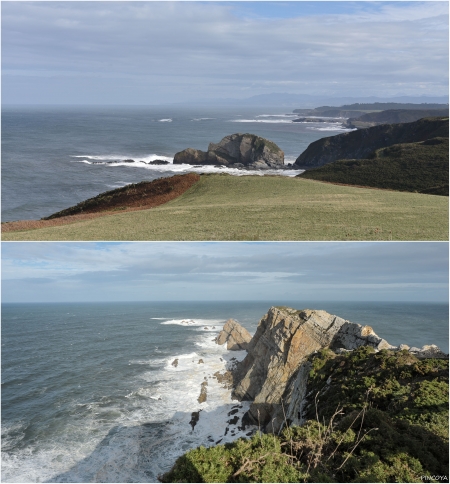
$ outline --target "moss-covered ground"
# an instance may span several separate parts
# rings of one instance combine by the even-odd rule
[[[327,184],[307,179],[276,176],[256,176],[202,175],[200,181],[178,198],[152,209],[109,215],[59,226],[3,233],[2,240],[348,240],[448,240],[448,198],[439,196],[352,187]]]
[[[310,405],[306,413],[306,424],[301,427],[288,427],[279,435],[256,435],[248,440],[241,439],[233,443],[209,448],[201,447],[190,451],[178,459],[171,471],[160,478],[164,482],[448,482],[448,360],[430,359],[420,360],[405,351],[396,353],[384,350],[375,354],[371,348],[363,347],[348,354],[338,355],[327,349],[311,358],[312,366],[308,383]]]

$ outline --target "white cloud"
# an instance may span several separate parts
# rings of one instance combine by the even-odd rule
[[[225,299],[251,299],[255,297],[280,297],[284,295],[323,295],[324,300],[342,297],[361,299],[362,295],[371,299],[378,297],[396,298],[396,294],[415,298],[432,297],[445,298],[448,294],[448,244],[443,243],[179,243],[121,243],[117,244],[99,243],[2,243],[2,289],[4,300],[34,298],[47,300],[58,295],[58,300],[77,299],[100,300],[120,297],[124,300],[146,299],[150,293],[156,299],[215,298],[218,294]]]
[[[340,89],[343,95],[354,94],[364,82],[365,90],[380,95],[379,81],[384,83],[384,92],[393,94],[398,82],[406,82],[409,91],[420,91],[420,85],[431,85],[428,94],[446,94],[448,90],[448,7],[447,2],[389,3],[382,7],[360,1],[353,13],[310,15],[287,18],[263,18],[243,17],[233,14],[240,4],[176,2],[6,2],[2,4],[2,59],[5,94],[10,92],[9,76],[20,77],[33,73],[53,79],[60,72],[62,77],[74,72],[88,77],[103,76],[112,87],[124,76],[129,76],[131,86],[141,78],[150,79],[151,89],[141,89],[149,101],[154,91],[162,103],[170,91],[172,100],[183,100],[188,97],[181,86],[196,84],[199,90],[190,95],[218,96],[234,94],[235,87],[253,87],[256,94],[290,83],[302,82],[310,92],[314,87],[328,93]],[[214,84],[219,80],[229,80],[229,89]],[[58,77],[53,82],[64,84],[64,78]],[[165,86],[168,80],[174,83],[170,89]]]

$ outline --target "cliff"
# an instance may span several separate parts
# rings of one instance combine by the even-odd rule
[[[173,164],[206,165],[221,165],[230,167],[259,169],[280,168],[284,168],[284,152],[274,143],[261,137],[251,134],[243,134],[237,133],[225,137],[218,143],[210,143],[207,152],[190,148],[184,150],[175,154]]]
[[[296,160],[294,166],[295,168],[304,169],[316,168],[335,161],[345,159],[361,159],[368,158],[375,150],[402,143],[415,143],[438,137],[449,138],[449,125],[448,118],[424,118],[411,123],[380,125],[320,139],[312,143],[308,147]]]
[[[365,159],[346,159],[333,162],[320,167],[307,170],[298,176],[306,178],[334,183],[422,193],[449,196],[449,142],[448,138],[437,137],[421,142],[396,144],[386,148],[377,149]]]
[[[249,345],[247,356],[234,373],[235,396],[245,399],[254,399],[248,414],[248,422],[258,426],[258,430],[250,440],[240,439],[231,444],[196,448],[179,458],[170,472],[160,477],[162,482],[420,482],[433,479],[448,483],[448,357],[433,345],[413,349],[405,345],[394,347],[375,334],[371,327],[349,322],[323,311],[272,307],[262,319]],[[265,431],[275,431],[273,435],[258,432],[265,427]],[[282,421],[278,416],[281,408]]]
[[[379,112],[366,113],[359,116],[350,116],[346,123],[349,128],[365,128],[381,124],[385,124],[406,123],[413,122],[426,117],[448,117],[449,113],[448,107],[445,109],[391,109]]]
[[[300,311],[290,308],[272,307],[259,323],[257,330],[248,347],[248,354],[236,371],[235,379],[234,396],[239,399],[253,401],[244,422],[265,427],[267,431],[278,431],[283,424],[291,400],[296,398],[293,392],[298,372],[301,366],[311,354],[326,347],[351,350],[363,345],[369,345],[378,350],[392,348],[387,342],[376,335],[370,327],[352,323],[323,311],[305,309]]]

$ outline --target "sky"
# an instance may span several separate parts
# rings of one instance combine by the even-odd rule
[[[449,68],[448,1],[402,2],[305,2],[299,1],[281,2],[169,2],[38,2],[6,1],[1,3],[2,51],[2,104],[158,104],[205,101],[226,98],[240,99],[273,92],[325,96],[448,96]]]
[[[174,243],[167,242],[125,243],[15,243],[2,242],[2,302],[15,302],[175,301],[240,300],[286,301],[299,299],[314,301],[393,301],[448,302],[448,262],[449,246],[447,242],[390,242],[298,242]]]

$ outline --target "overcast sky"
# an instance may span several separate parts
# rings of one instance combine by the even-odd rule
[[[380,96],[409,95],[448,96],[448,2],[148,2],[37,2],[5,1],[1,3],[2,17],[2,103],[119,104],[154,104],[203,100],[226,97],[241,98],[273,92],[335,96]]]
[[[448,301],[448,243],[337,243],[332,242],[320,243],[212,243],[12,243],[2,242],[2,302],[124,301],[217,300],[284,300],[298,299],[320,301],[338,300],[361,301]]]

